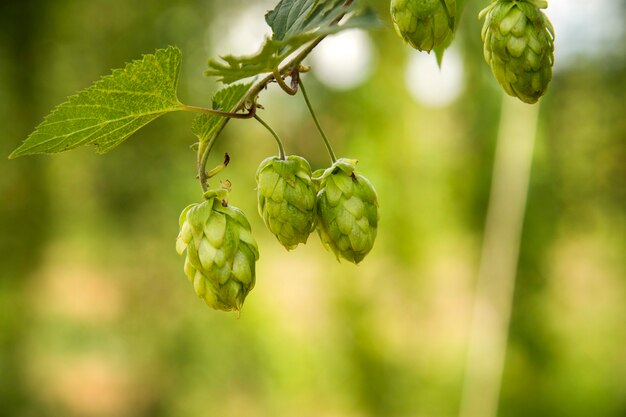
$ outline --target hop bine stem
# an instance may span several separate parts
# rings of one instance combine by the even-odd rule
[[[204,142],[199,144],[198,149],[198,158],[197,165],[198,175],[198,179],[204,193],[208,190],[208,176],[206,170],[206,166],[210,152],[211,148],[208,143]]]
[[[255,118],[271,131],[276,139],[279,139],[270,128],[256,116],[256,105],[249,109],[247,113],[242,113],[238,112],[245,109],[249,100],[257,97],[262,90],[267,87],[268,83],[275,79],[282,89],[290,94],[297,92],[298,85],[302,85],[301,80],[298,79],[296,84],[290,87],[283,80],[281,74],[281,69],[284,71],[289,68],[298,68],[296,73],[303,70],[298,66],[327,35],[323,35],[313,40],[296,55],[290,59],[283,65],[278,67],[274,71],[255,83],[233,108],[234,112],[228,112],[201,107],[181,104],[180,109],[184,111],[190,112],[210,114],[226,117],[227,121],[231,118],[242,119]],[[205,169],[209,154],[212,148],[212,145],[224,126],[222,125],[219,132],[208,142],[200,143],[198,149],[197,167],[200,184],[205,193],[208,189],[208,178]],[[305,92],[303,91],[306,100],[315,122],[324,140],[332,161],[335,162],[336,158],[316,119]],[[285,159],[285,154],[282,145],[278,140],[282,159]],[[340,20],[345,16],[342,14],[331,23],[334,25],[338,24]],[[353,0],[345,0],[344,7],[349,6]]]
[[[283,144],[278,135],[270,126],[257,115],[255,113],[254,118],[270,132],[275,139],[279,149],[279,155],[280,159],[285,160],[286,156]]]
[[[322,138],[331,159],[332,163],[335,163],[337,160],[336,156],[322,128],[319,122],[311,104],[309,99],[304,85],[301,79],[299,81],[299,86],[307,106],[315,124]]]

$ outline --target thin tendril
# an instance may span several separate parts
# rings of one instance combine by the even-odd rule
[[[296,88],[293,88],[287,85],[281,75],[278,69],[278,67],[275,67],[273,71],[274,78],[278,84],[286,93],[290,95],[294,95],[297,94],[297,85],[296,83]]]

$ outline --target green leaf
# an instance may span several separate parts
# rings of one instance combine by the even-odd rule
[[[11,154],[10,158],[31,154],[62,152],[82,145],[93,144],[99,153],[104,153],[115,147],[139,129],[165,113],[180,110],[180,104],[176,96],[176,90],[182,54],[178,48],[170,46],[166,49],[157,50],[154,54],[144,55],[143,59],[131,62],[123,69],[114,70],[111,75],[103,77],[91,86],[83,90],[55,108],[26,140]]]
[[[238,105],[245,96],[253,83],[246,83],[244,84],[236,84],[223,88],[215,93],[212,99],[212,109],[228,112],[235,112]],[[205,142],[215,137],[229,120],[227,117],[211,114],[200,114],[195,117],[192,127],[193,133],[198,137],[200,142]]]
[[[380,26],[380,22],[374,13],[369,9],[363,8],[355,1],[345,6],[345,0],[281,0],[275,8],[266,14],[266,21],[273,30],[273,36],[264,43],[259,52],[250,56],[224,56],[219,60],[209,60],[209,70],[204,73],[208,76],[218,76],[219,80],[227,84],[245,78],[272,71],[277,67],[290,55],[307,43],[321,36],[327,35],[351,28],[371,28]],[[347,16],[346,21],[340,25],[336,24],[343,15]]]
[[[268,24],[273,30],[273,40],[281,40],[317,29],[330,26],[344,14],[355,10],[356,6],[354,2],[350,6],[343,7],[345,0],[329,0],[325,1],[297,0],[281,0],[275,8],[266,14],[265,19]]]
[[[250,56],[234,56],[230,55],[222,56],[220,60],[209,59],[209,66],[211,68],[204,73],[208,76],[217,76],[219,81],[228,84],[245,78],[252,77],[265,72],[270,72],[287,57],[277,53],[282,47],[288,44],[284,42],[278,42],[268,39],[257,54]]]

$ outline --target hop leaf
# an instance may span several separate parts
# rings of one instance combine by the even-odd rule
[[[525,1],[519,0],[498,0],[486,8],[480,13],[479,18],[486,17],[482,31],[482,39],[484,43],[484,56],[486,61],[490,66],[494,75],[507,94],[517,97],[524,102],[531,104],[536,102],[545,92],[552,77],[552,68],[554,60],[554,30],[549,20],[540,9],[547,7],[547,2],[539,0],[531,0]]]
[[[185,250],[187,251],[184,267],[185,274],[193,284],[195,292],[212,308],[225,311],[240,310],[247,295],[255,283],[255,262],[259,257],[257,245],[252,235],[250,226],[244,214],[237,208],[226,204],[220,197],[220,192],[209,192],[205,194],[206,201],[191,205],[184,209],[180,217],[180,232],[177,238],[176,247],[178,253],[182,255]]]
[[[176,96],[176,91],[181,61],[181,51],[175,47],[169,47],[144,56],[141,60],[133,61],[123,69],[114,70],[111,75],[102,78],[90,87],[81,91],[56,107],[27,139],[9,156],[13,158],[24,155],[61,152],[84,145],[91,144],[95,145],[99,153],[105,153],[118,145],[139,129],[165,113],[181,110],[180,104]]]
[[[343,0],[281,0],[272,11],[267,12],[266,21],[273,31],[272,37],[267,39],[259,51],[251,56],[237,56],[227,55],[218,60],[209,59],[209,70],[204,73],[208,76],[217,76],[218,80],[227,84],[249,77],[272,71],[297,50],[309,42],[317,38],[351,28],[375,28],[380,26],[380,22],[371,9],[362,6],[360,2],[350,2]],[[344,16],[342,24],[336,23]]]
[[[258,194],[258,210],[268,228],[285,248],[289,250],[293,249],[300,243],[306,243],[309,235],[314,230],[315,220],[315,213],[316,191],[311,179],[311,170],[307,160],[298,156],[292,155],[283,160],[277,157],[266,158],[260,165],[256,175]]]
[[[378,210],[377,194],[370,182],[363,176],[354,172],[357,160],[339,159],[318,178],[319,190],[317,197],[317,208],[318,218],[317,229],[322,243],[336,255],[339,261],[340,257],[357,264],[367,255],[372,248],[377,234]]]
[[[456,0],[391,0],[391,16],[396,31],[406,42],[416,49],[429,52],[434,48],[445,44],[453,35],[455,26]]]

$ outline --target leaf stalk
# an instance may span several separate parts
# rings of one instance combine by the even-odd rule
[[[210,114],[231,118],[240,119],[248,119],[254,117],[256,107],[252,107],[247,113],[229,112],[205,108],[203,107],[181,104],[180,109],[184,111],[199,113]]]

